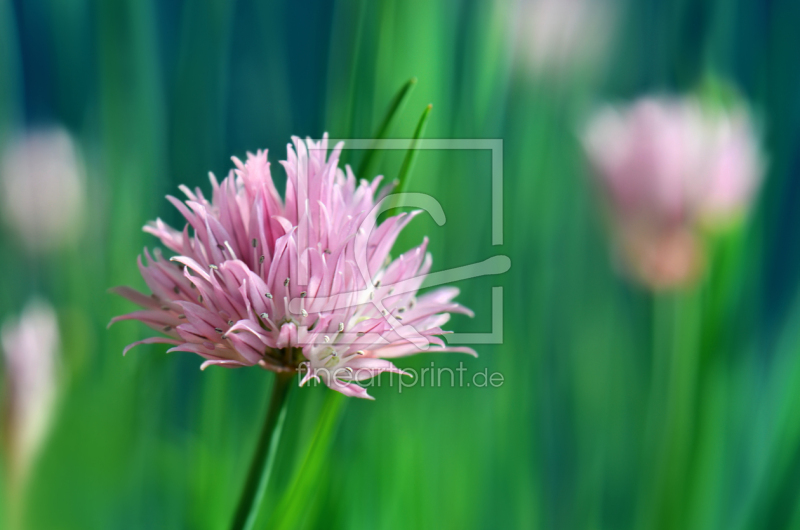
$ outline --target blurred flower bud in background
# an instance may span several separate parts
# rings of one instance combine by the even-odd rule
[[[607,107],[598,111],[589,121],[583,133],[583,143],[607,203],[613,229],[628,270],[651,288],[671,288],[691,283],[704,268],[703,232],[717,232],[730,227],[746,213],[761,182],[763,171],[762,158],[749,111],[741,104],[722,106],[709,104],[697,98],[644,97],[627,107]]]
[[[27,305],[19,319],[10,319],[3,323],[0,335],[4,357],[5,384],[6,392],[4,398],[4,439],[8,461],[6,467],[13,490],[21,487],[48,431],[55,403],[57,385],[56,368],[60,345],[58,326],[55,312],[49,304],[40,300],[33,300]]]
[[[45,252],[62,248],[74,242],[81,226],[85,201],[85,183],[84,166],[71,136],[62,128],[51,128],[28,133],[11,140],[0,155],[0,191],[2,195],[2,213],[7,226],[18,235],[27,249],[32,252]]]
[[[588,65],[601,56],[607,49],[611,34],[613,15],[612,1],[607,0],[520,0],[517,11],[511,11],[515,19],[512,24],[516,29],[514,42],[517,55],[527,69],[534,75],[557,75],[573,69]]]

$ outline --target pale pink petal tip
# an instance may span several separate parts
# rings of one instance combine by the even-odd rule
[[[236,367],[243,366],[243,364],[237,361],[223,360],[207,360],[201,364],[200,369],[202,371],[206,370],[210,366],[219,366],[231,368]]]
[[[124,356],[133,348],[139,345],[146,344],[156,344],[156,343],[177,345],[181,344],[181,341],[159,337],[153,337],[134,342],[125,347],[122,354]]]

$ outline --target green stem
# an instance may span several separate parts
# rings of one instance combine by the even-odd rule
[[[294,477],[289,485],[285,490],[268,526],[272,530],[299,528],[303,516],[307,514],[309,505],[314,496],[314,491],[319,485],[320,476],[325,472],[331,448],[332,439],[335,435],[341,418],[341,412],[347,399],[337,392],[328,391],[325,403],[319,417],[317,425],[302,463],[294,472]]]
[[[237,508],[232,526],[232,530],[250,530],[254,527],[262,500],[265,494],[271,471],[274,463],[283,423],[286,413],[287,397],[292,374],[277,374],[275,380],[271,394],[267,414],[247,477],[244,489]]]
[[[689,464],[692,460],[693,450],[695,407],[698,360],[697,340],[701,315],[696,297],[685,293],[666,295],[656,302],[655,341],[656,363],[654,378],[658,383],[653,392],[648,421],[650,430],[648,446],[655,450],[651,457],[652,475],[652,484],[646,517],[641,522],[641,526],[647,529],[685,527],[686,523],[688,478],[690,474]]]
[[[651,336],[652,360],[649,395],[645,413],[645,428],[642,445],[643,469],[647,470],[643,475],[651,478],[643,487],[636,528],[652,530],[661,517],[663,504],[662,491],[663,477],[665,472],[664,465],[667,443],[664,425],[667,414],[667,399],[669,392],[674,336],[674,315],[673,300],[670,295],[657,294],[652,297],[652,315]]]
[[[692,299],[687,303],[683,300],[676,305],[675,323],[669,377],[670,382],[666,398],[665,431],[664,437],[667,444],[663,459],[664,471],[663,496],[665,514],[661,521],[670,521],[664,528],[685,527],[688,478],[688,464],[691,460],[695,406],[695,391],[698,355],[693,339],[696,335],[696,330],[686,326],[699,321],[700,317],[691,311]]]

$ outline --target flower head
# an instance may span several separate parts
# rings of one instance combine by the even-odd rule
[[[57,249],[74,239],[81,224],[85,202],[85,188],[83,164],[71,136],[61,128],[49,128],[18,137],[7,145],[0,156],[0,190],[2,194],[4,218],[8,226],[14,229],[29,250],[39,252]]]
[[[17,481],[24,477],[44,438],[51,419],[56,397],[56,365],[59,347],[59,334],[55,311],[43,301],[33,301],[28,304],[20,318],[4,322],[0,333],[6,364],[6,375],[8,388],[6,409],[7,441],[9,448],[11,475]]]
[[[418,212],[402,213],[377,224],[377,214],[387,192],[378,190],[381,179],[358,182],[348,166],[344,171],[338,167],[341,143],[328,156],[327,135],[319,142],[294,138],[283,165],[287,175],[285,200],[278,194],[272,179],[266,150],[249,155],[245,164],[233,157],[236,168],[219,184],[211,174],[212,196],[208,201],[200,191],[181,187],[188,200],[167,197],[188,221],[181,232],[158,220],[144,227],[177,255],[169,260],[145,250],[145,261],[139,258],[140,270],[153,295],[147,296],[124,286],[115,290],[145,309],[111,320],[136,319],[165,334],[132,344],[161,342],[175,345],[170,351],[191,351],[206,359],[202,366],[217,365],[232,367],[257,365],[276,372],[305,371],[304,383],[314,377],[348,396],[369,397],[365,389],[355,383],[386,371],[401,372],[388,359],[417,353],[432,343],[440,350],[474,353],[470,348],[445,348],[442,326],[453,312],[471,313],[452,301],[459,291],[447,287],[417,297],[417,292],[432,263],[426,251],[427,240],[394,260],[388,255],[399,233]]]
[[[704,258],[700,241],[701,229],[719,230],[742,216],[747,210],[761,181],[762,169],[758,142],[747,111],[742,105],[726,111],[705,108],[696,99],[644,98],[627,108],[604,108],[590,120],[583,137],[585,147],[608,202],[613,224],[629,267],[646,283],[655,287],[674,287],[691,281],[702,268]]]

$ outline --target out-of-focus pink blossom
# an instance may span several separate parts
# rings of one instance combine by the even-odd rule
[[[659,98],[649,97],[623,108],[607,107],[594,114],[584,132],[583,142],[606,199],[619,242],[630,268],[650,286],[669,288],[691,282],[702,269],[703,258],[701,232],[726,226],[747,212],[762,179],[762,164],[758,141],[746,109],[742,106],[724,113],[720,108],[706,109],[695,99]]]
[[[0,155],[0,187],[3,215],[8,226],[14,230],[28,249],[35,252],[55,250],[74,241],[81,226],[85,204],[85,178],[81,158],[70,135],[60,127],[36,131],[17,137],[8,144]]]
[[[54,310],[44,301],[36,300],[29,303],[19,319],[8,320],[3,325],[0,334],[5,360],[7,391],[5,409],[6,434],[9,451],[11,475],[16,483],[25,476],[38,451],[50,425],[57,392],[56,367],[60,345],[57,320]]]
[[[447,348],[440,337],[452,312],[472,313],[452,301],[459,291],[447,287],[416,297],[416,293],[431,265],[426,241],[392,261],[388,255],[398,234],[418,212],[397,215],[376,226],[377,205],[386,193],[378,190],[381,179],[357,181],[349,167],[344,171],[338,167],[341,143],[329,155],[326,135],[320,143],[293,138],[283,165],[288,177],[284,201],[274,187],[266,151],[250,154],[245,163],[233,158],[236,168],[220,183],[211,175],[212,195],[208,201],[200,191],[181,187],[188,201],[167,197],[189,222],[180,232],[157,220],[144,227],[177,255],[168,261],[157,251],[139,259],[140,270],[153,295],[148,296],[123,286],[115,291],[142,306],[142,310],[112,320],[136,319],[165,334],[135,343],[173,343],[172,351],[191,351],[206,359],[202,366],[216,365],[235,367],[256,365],[278,372],[306,371],[303,382],[319,377],[330,387],[349,396],[368,397],[366,390],[355,383],[385,371],[400,372],[388,359],[421,352],[420,345],[430,342],[440,351],[474,352],[468,348]]]
[[[514,18],[511,24],[515,29],[515,50],[525,67],[534,74],[560,74],[578,67],[585,66],[599,58],[610,41],[614,2],[606,0],[518,0],[517,8],[510,13]]]

